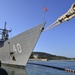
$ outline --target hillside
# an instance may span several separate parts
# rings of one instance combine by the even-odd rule
[[[34,59],[34,56],[36,56],[36,58],[41,59],[54,60],[75,60],[75,58],[66,58],[68,57],[54,55],[42,52],[32,52],[32,55],[31,53],[30,59]]]

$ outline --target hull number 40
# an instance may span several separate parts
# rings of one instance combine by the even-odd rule
[[[18,43],[15,45],[13,43],[13,51],[16,52],[22,53],[21,45]]]

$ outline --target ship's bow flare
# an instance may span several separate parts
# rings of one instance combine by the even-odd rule
[[[24,32],[16,36],[5,42],[4,47],[1,49],[4,51],[1,51],[5,53],[3,55],[6,57],[4,58],[3,59],[4,63],[11,64],[11,65],[15,65],[26,66],[28,60],[32,52],[33,51],[36,44],[40,36],[40,35],[44,28],[45,23],[43,23],[39,25]]]

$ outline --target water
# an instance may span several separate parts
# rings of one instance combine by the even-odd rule
[[[16,68],[4,66],[2,66],[8,73],[10,75],[75,75],[75,73],[68,72],[60,70],[55,69],[42,66],[35,65],[29,64],[28,63],[25,69],[20,68],[22,69],[18,68]],[[29,61],[29,63],[35,63],[48,65],[53,66],[59,67],[72,69],[75,70],[75,61]]]

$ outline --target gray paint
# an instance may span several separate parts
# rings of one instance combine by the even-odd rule
[[[3,62],[1,63],[16,65],[26,66],[26,64],[35,46],[42,31],[43,26],[44,28],[45,23],[43,23],[39,25],[24,32],[10,39],[5,42],[3,47],[1,48],[0,49],[0,60]],[[16,60],[15,61],[12,59],[13,57],[14,56]],[[10,54],[11,52],[11,56]]]

